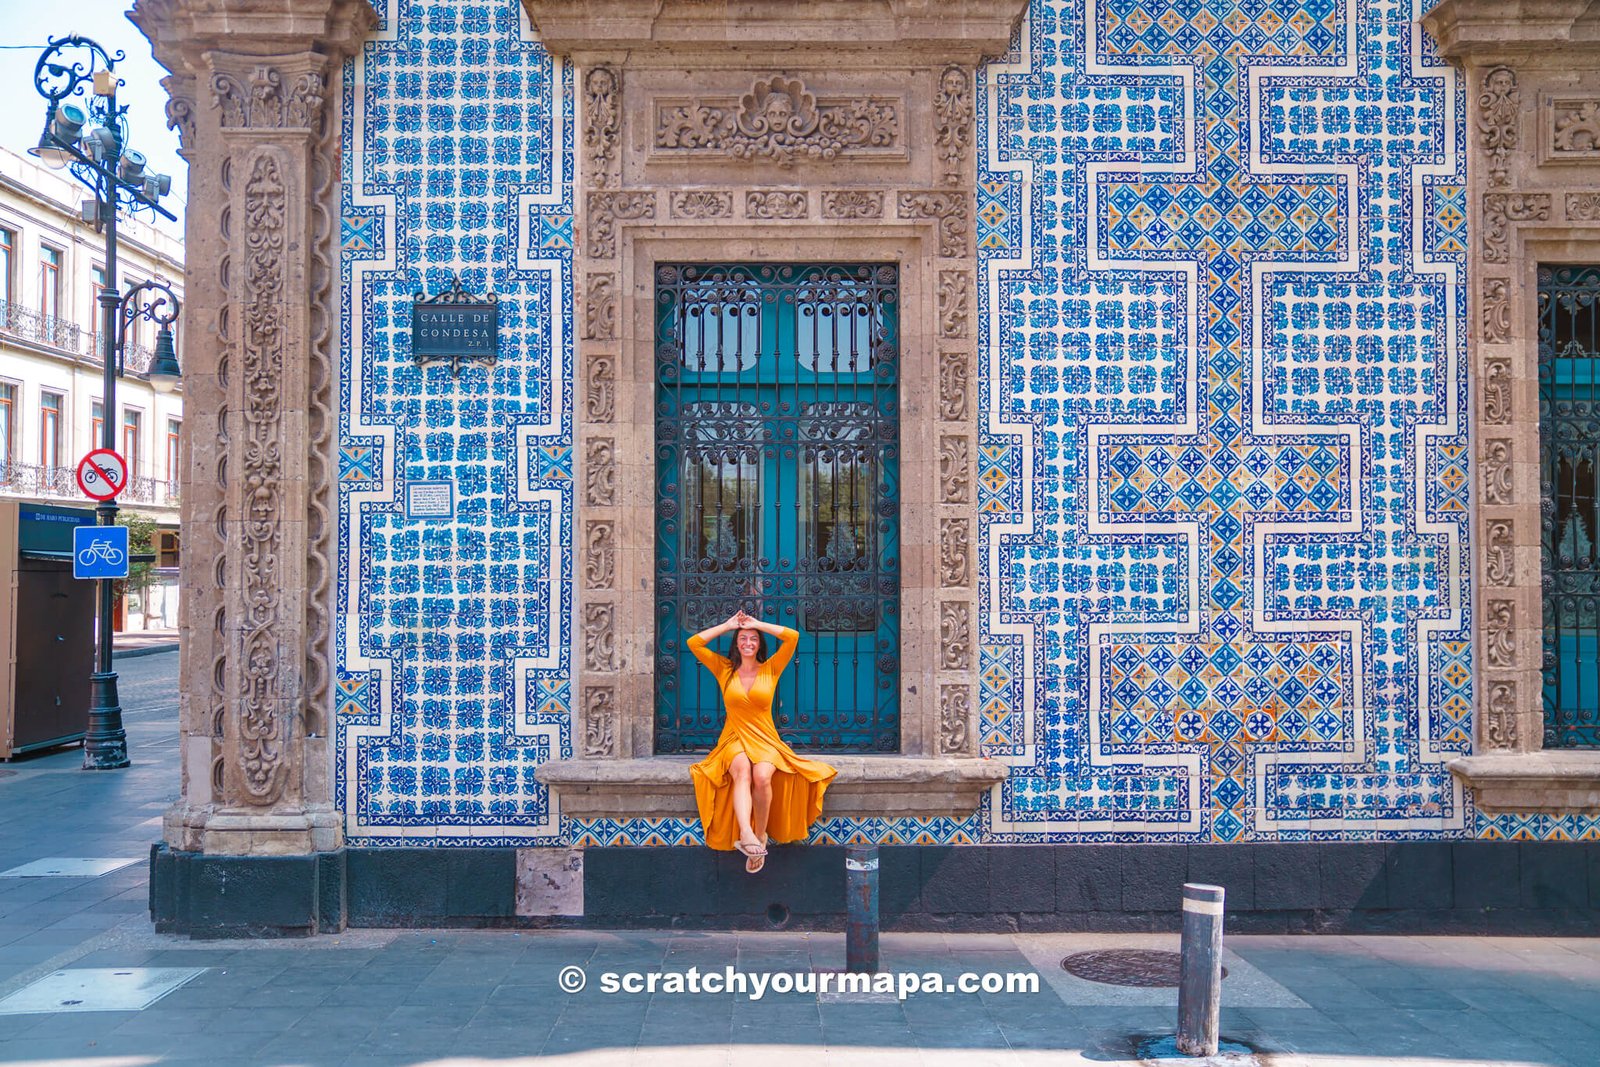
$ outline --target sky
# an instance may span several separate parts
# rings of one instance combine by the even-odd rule
[[[161,203],[180,219],[177,225],[158,218],[153,219],[169,232],[182,236],[187,166],[178,154],[177,132],[166,128],[165,95],[159,80],[168,73],[154,61],[148,41],[125,16],[132,0],[70,0],[59,7],[50,0],[0,0],[0,141],[1,146],[21,154],[37,144],[45,113],[45,99],[34,89],[34,68],[49,39],[76,34],[94,39],[113,55],[120,49],[127,54],[115,67],[124,84],[118,90],[118,103],[128,105],[129,146],[146,154],[149,169],[174,176],[172,191]]]

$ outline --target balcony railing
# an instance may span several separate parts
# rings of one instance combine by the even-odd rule
[[[73,355],[93,354],[86,353],[85,341],[89,334],[76,324],[56,316],[47,316],[11,302],[0,301],[0,331],[22,340],[54,348]]]
[[[0,464],[0,495],[57,498],[76,503],[88,504],[77,484],[74,467],[46,466],[15,462]],[[179,483],[147,476],[135,476],[118,497],[119,502],[175,507],[180,503]]]

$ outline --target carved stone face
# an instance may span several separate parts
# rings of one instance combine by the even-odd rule
[[[789,94],[782,92],[772,92],[767,97],[763,106],[763,117],[771,131],[776,132],[786,129],[794,114],[795,104]]]

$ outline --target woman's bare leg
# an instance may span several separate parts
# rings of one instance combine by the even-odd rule
[[[746,755],[741,752],[733,758],[729,768],[733,783],[733,804],[739,842],[749,848],[759,848],[762,844],[762,837],[753,831],[751,823],[752,807],[751,763]]]
[[[752,791],[753,807],[751,821],[751,828],[756,841],[764,841],[772,797],[772,780],[776,768],[771,762],[763,761],[754,765],[752,773]]]

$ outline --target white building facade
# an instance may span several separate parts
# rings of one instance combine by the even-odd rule
[[[103,383],[103,346],[98,291],[107,282],[104,234],[81,220],[79,205],[89,192],[69,177],[23,155],[0,148],[0,495],[47,503],[93,506],[78,487],[74,471],[81,457],[102,444],[103,419],[114,419],[116,448],[129,463],[131,478],[119,501],[124,510],[144,515],[158,522],[156,576],[147,594],[129,597],[119,629],[175,628],[178,617],[177,575],[180,447],[183,407],[181,391],[163,395],[153,390],[147,376],[158,332],[155,323],[140,320],[129,325],[124,374],[118,382],[113,411],[106,412]],[[149,280],[165,283],[182,297],[183,242],[143,219],[119,219],[118,290]]]

